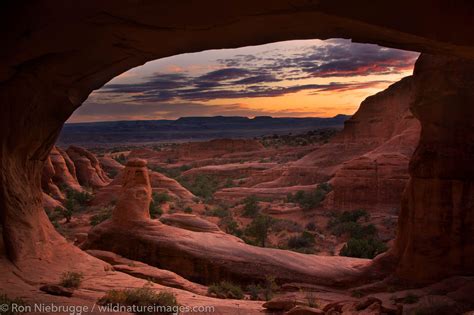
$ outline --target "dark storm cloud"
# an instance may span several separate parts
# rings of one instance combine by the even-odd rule
[[[164,102],[173,101],[203,101],[224,98],[274,97],[306,90],[315,93],[326,91],[344,91],[378,85],[380,81],[345,83],[334,82],[327,84],[296,84],[288,86],[288,82],[303,79],[322,77],[332,77],[336,78],[399,73],[412,67],[418,54],[410,52],[386,48],[375,45],[359,44],[352,43],[347,40],[330,40],[324,45],[317,45],[306,48],[301,52],[288,55],[273,52],[263,53],[259,56],[251,55],[237,55],[231,59],[218,60],[225,68],[208,72],[198,76],[193,76],[183,73],[174,74],[166,73],[158,73],[150,77],[146,78],[144,82],[128,84],[107,84],[100,92],[128,95],[129,100],[151,102],[160,101]]]

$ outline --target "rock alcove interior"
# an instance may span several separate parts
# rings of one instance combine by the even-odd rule
[[[88,1],[68,6],[59,1],[40,1],[27,5],[10,3],[2,13],[4,49],[0,74],[0,98],[2,106],[0,121],[2,147],[0,165],[0,200],[3,266],[11,271],[19,269],[33,282],[45,280],[70,265],[90,273],[97,273],[105,267],[102,263],[68,244],[54,230],[42,209],[40,182],[42,168],[64,122],[91,92],[122,72],[151,60],[180,53],[216,48],[236,47],[291,39],[340,37],[392,47],[423,52],[415,67],[413,82],[414,98],[411,109],[422,125],[420,141],[410,165],[411,178],[404,194],[395,247],[385,258],[394,268],[395,276],[411,282],[427,282],[453,275],[471,275],[474,271],[474,184],[474,127],[474,76],[474,50],[472,10],[469,4],[450,5],[425,1],[414,3],[396,2],[387,9],[386,4],[367,1],[351,4],[340,1],[231,1],[224,4],[216,1],[203,1],[186,3],[145,1],[141,2],[118,1],[100,3]]]

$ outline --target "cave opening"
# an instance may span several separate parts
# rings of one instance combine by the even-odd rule
[[[93,93],[72,115],[59,137],[58,144],[48,162],[55,171],[48,172],[43,180],[47,211],[56,226],[61,226],[56,210],[71,201],[62,188],[92,192],[89,211],[72,219],[64,219],[63,234],[74,240],[75,221],[91,216],[95,226],[114,215],[114,209],[126,207],[118,204],[127,170],[127,160],[141,159],[147,162],[153,196],[150,209],[152,217],[173,226],[187,225],[181,220],[207,220],[217,229],[235,235],[251,245],[289,250],[310,254],[372,258],[386,250],[388,242],[394,239],[402,192],[408,180],[408,162],[419,138],[419,123],[409,110],[412,98],[411,75],[418,53],[387,48],[371,44],[360,44],[342,39],[279,42],[257,46],[180,55],[158,60],[123,73]],[[131,242],[126,249],[114,249],[124,256],[167,268],[195,281],[208,284],[232,273],[232,280],[241,282],[262,281],[248,275],[214,266],[217,271],[200,274],[185,271],[176,259],[168,260],[135,249]],[[80,226],[81,237],[75,242],[89,248],[109,249],[107,245],[86,241]],[[347,231],[343,217],[348,215],[366,218],[352,222],[357,231]],[[272,226],[260,234],[251,230],[263,220]],[[85,156],[90,159],[88,166],[96,171],[87,173],[80,161]],[[349,244],[367,244],[354,252]],[[68,158],[74,167],[72,172],[65,167]],[[353,169],[362,166],[364,171],[358,175]],[[328,242],[320,235],[335,238]],[[191,214],[184,219],[180,216],[183,212]],[[137,212],[148,212],[148,205]],[[69,173],[66,182],[61,172]],[[252,208],[255,213],[249,214],[245,209]]]
[[[8,45],[2,69],[1,102],[9,105],[2,109],[1,214],[3,242],[0,249],[8,255],[9,260],[2,259],[5,282],[16,283],[18,289],[37,290],[38,284],[48,282],[66,267],[83,271],[87,274],[100,274],[107,267],[101,262],[68,245],[54,230],[43,211],[40,180],[43,166],[64,122],[92,91],[124,71],[147,61],[180,53],[220,47],[235,47],[287,39],[346,37],[362,41],[423,52],[416,65],[412,85],[414,95],[411,110],[420,121],[422,128],[419,145],[410,163],[410,179],[402,199],[402,212],[392,258],[383,263],[395,268],[395,275],[411,282],[428,282],[454,275],[472,275],[473,258],[472,202],[472,114],[472,41],[468,35],[472,27],[463,23],[471,18],[463,6],[452,6],[439,10],[430,10],[430,5],[414,4],[401,26],[398,14],[384,14],[383,19],[374,18],[351,6],[336,8],[329,3],[310,4],[288,8],[282,3],[255,4],[247,7],[232,2],[232,10],[223,10],[227,14],[215,15],[215,9],[203,11],[203,4],[185,8],[172,4],[165,13],[174,17],[172,22],[161,13],[161,4],[151,4],[129,11],[129,3],[103,7],[85,6],[72,11],[60,6],[52,9],[39,2],[30,8],[9,6],[9,12],[42,12],[46,14],[21,14],[24,24],[16,23],[6,38]],[[131,279],[115,273],[103,278],[124,283]],[[420,27],[417,23],[421,14],[431,29]],[[370,12],[384,12],[378,4],[370,4]],[[29,276],[28,282],[18,280],[18,270]],[[51,16],[51,22],[46,24],[37,16]],[[200,12],[199,18],[191,18],[186,12]],[[402,5],[391,12],[401,13]],[[2,21],[10,22],[13,14]],[[187,27],[178,26],[185,20]],[[264,25],[275,25],[272,30]],[[241,29],[252,29],[248,34]],[[183,262],[184,269],[190,266]]]

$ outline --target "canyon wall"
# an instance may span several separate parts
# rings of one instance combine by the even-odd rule
[[[359,208],[372,210],[397,211],[403,191],[409,178],[408,173],[408,164],[418,142],[420,131],[420,124],[410,111],[409,106],[413,99],[413,77],[406,77],[383,91],[364,100],[355,115],[345,122],[344,131],[333,141],[343,143],[348,146],[356,144],[361,145],[365,144],[368,151],[343,163],[330,181],[333,189],[329,196],[325,206],[330,209],[350,210]]]
[[[434,277],[438,279],[455,274],[474,274],[474,84],[474,61],[459,58],[423,55],[417,61],[414,72],[414,100],[411,104],[411,111],[420,120],[422,128],[419,144],[410,162],[410,180],[403,197],[394,254],[401,259],[396,273],[405,280],[431,281]]]

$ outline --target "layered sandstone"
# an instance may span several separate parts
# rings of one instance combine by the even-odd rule
[[[406,77],[385,90],[367,98],[353,117],[345,122],[344,130],[334,141],[345,143],[349,146],[353,143],[366,143],[368,148],[375,148],[342,164],[330,181],[333,189],[325,205],[328,209],[338,209],[351,210],[361,208],[369,210],[385,210],[398,209],[402,193],[408,181],[408,163],[418,142],[420,131],[420,125],[417,119],[410,113],[409,106],[413,99],[413,77]]]
[[[110,182],[109,178],[102,168],[100,163],[96,156],[87,150],[83,148],[76,146],[70,146],[66,151],[68,155],[74,163],[76,169],[76,173],[78,181],[81,185],[86,187],[97,188],[102,187],[106,185]]]
[[[124,171],[123,187],[117,204],[110,220],[105,221],[93,228],[89,233],[87,241],[82,246],[87,249],[96,249],[110,251],[131,259],[141,261],[150,265],[170,270],[192,281],[203,283],[217,282],[226,279],[244,283],[251,283],[257,281],[264,281],[268,275],[272,275],[280,282],[322,283],[329,285],[346,285],[360,281],[362,276],[373,277],[373,273],[366,274],[370,260],[307,255],[281,250],[251,246],[234,236],[225,234],[213,224],[193,215],[173,215],[163,217],[165,224],[159,221],[150,219],[149,206],[151,199],[151,187],[145,161],[137,159],[129,160]]]

